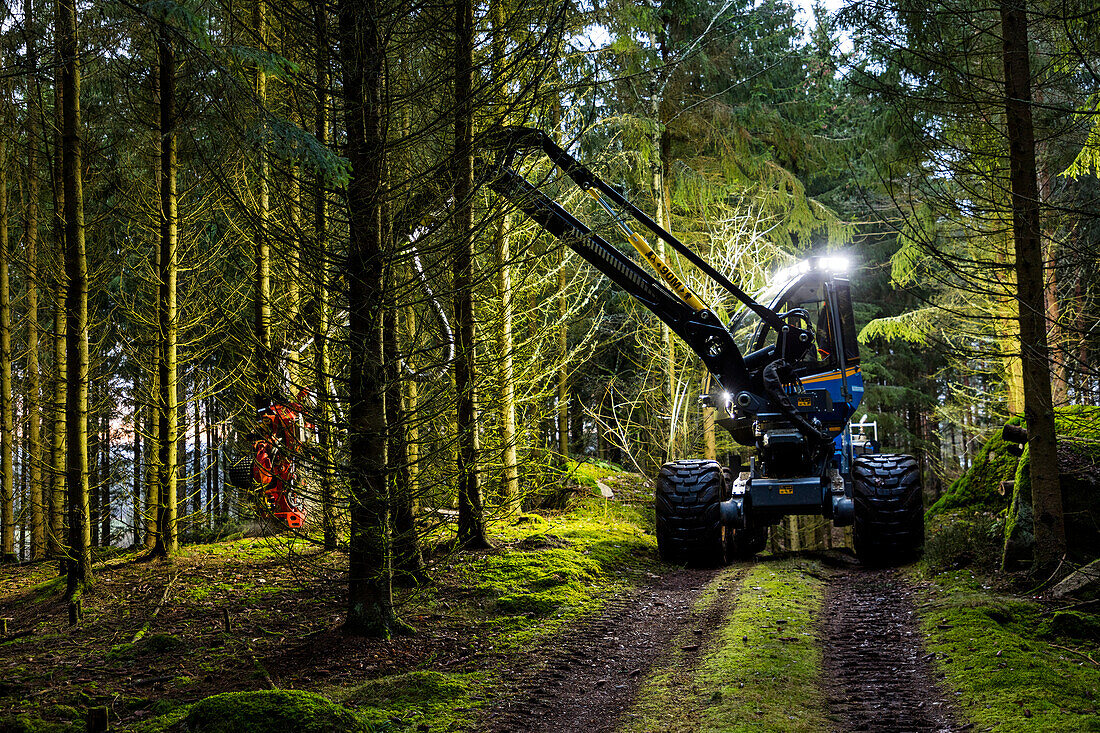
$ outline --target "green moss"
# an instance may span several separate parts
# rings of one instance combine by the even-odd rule
[[[941,497],[928,509],[927,518],[931,519],[942,513],[963,509],[971,511],[998,511],[1005,508],[1007,501],[997,490],[1001,482],[1012,479],[1017,467],[1017,458],[1007,451],[1014,443],[1005,442],[999,429],[985,444],[974,458],[972,467],[950,485]],[[1011,419],[1008,424],[1018,425],[1023,422],[1019,417]]]
[[[498,552],[473,559],[462,571],[462,584],[494,600],[497,610],[504,614],[573,615],[592,610],[601,594],[624,581],[623,572],[640,571],[656,562],[654,538],[636,525],[644,515],[635,508],[608,508],[606,517],[598,499],[578,502],[568,514],[555,517],[548,525],[522,524],[506,528],[508,544]],[[613,571],[619,577],[607,577]]]
[[[81,713],[74,707],[70,705],[58,704],[53,706],[53,714],[58,717],[67,718],[71,720],[75,720],[81,718]]]
[[[1009,510],[1006,519],[1002,557],[1002,567],[1006,570],[1015,570],[1030,562],[1034,539],[1031,494],[1030,457],[1029,447],[1025,446],[1023,454],[1020,458],[1014,480],[1014,487]]]
[[[598,486],[597,482],[618,477],[622,472],[622,468],[603,461],[596,461],[579,463],[569,460],[567,468],[568,473],[576,483],[598,491]]]
[[[369,726],[348,709],[314,693],[294,690],[268,690],[263,691],[224,693],[207,698],[192,705],[184,719],[184,724],[191,733],[281,733],[292,730],[301,733],[336,733],[372,730]]]
[[[67,580],[66,576],[56,577],[33,586],[30,590],[31,597],[30,602],[40,602],[57,596],[63,593]]]
[[[1050,617],[1043,620],[1038,627],[1037,633],[1039,637],[1047,639],[1063,639],[1100,641],[1100,616],[1076,611],[1057,611]]]
[[[187,642],[177,636],[168,634],[153,634],[144,639],[141,643],[144,653],[161,654],[165,654],[177,652],[187,646]]]
[[[76,733],[84,730],[84,726],[72,724],[47,721],[28,715],[20,715],[16,716],[0,716],[0,730],[4,733]]]
[[[141,639],[135,644],[126,643],[114,646],[104,655],[106,659],[112,661],[124,661],[132,659],[138,655],[153,654],[159,655],[166,654],[178,654],[188,646],[187,642],[177,636],[168,634],[152,634]]]
[[[1021,599],[996,595],[985,589],[971,576],[956,572],[938,576],[936,585],[925,590],[920,614],[929,652],[935,653],[935,664],[946,676],[946,683],[961,694],[957,698],[967,717],[979,729],[999,733],[1045,731],[1100,731],[1100,716],[1095,698],[1100,687],[1100,670],[1071,650],[1055,647],[1038,637],[1040,605]]]
[[[817,617],[824,595],[824,569],[815,563],[800,559],[762,563],[752,568],[741,583],[736,601],[730,599],[730,570],[713,582],[700,601],[727,604],[732,610],[715,635],[712,647],[693,674],[684,675],[677,670],[690,664],[680,651],[645,683],[625,730],[638,733],[658,730],[685,733],[699,731],[747,732],[756,731],[813,732],[830,729],[819,685],[821,666]]]
[[[383,726],[398,721],[411,728],[427,723],[435,731],[467,728],[473,719],[473,711],[480,705],[482,688],[475,674],[450,674],[420,670],[368,681],[342,698],[343,705],[356,708],[363,720]]]

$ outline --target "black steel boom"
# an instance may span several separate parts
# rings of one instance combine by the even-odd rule
[[[495,165],[482,164],[482,172],[490,186],[613,281],[669,326],[700,358],[728,394],[759,393],[759,385],[754,386],[743,356],[727,327],[670,269],[640,236],[631,230],[608,200],[663,241],[767,322],[780,335],[775,356],[796,359],[811,346],[810,334],[750,297],[712,266],[549,138],[543,131],[529,128],[510,128],[503,131],[495,142],[501,153]],[[514,170],[514,163],[530,152],[541,152],[612,215],[618,227],[664,280],[651,275],[626,254],[602,238]]]

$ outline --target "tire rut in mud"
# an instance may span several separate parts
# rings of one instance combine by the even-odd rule
[[[496,733],[584,731],[590,733],[614,730],[621,717],[630,706],[640,684],[674,637],[689,630],[699,633],[695,654],[707,645],[705,636],[713,632],[717,625],[712,619],[693,615],[693,605],[704,588],[722,569],[677,569],[664,574],[649,585],[610,601],[599,616],[519,660],[497,701],[483,716],[479,730]],[[722,610],[722,604],[712,604],[715,613]]]
[[[924,652],[913,600],[914,590],[894,570],[849,569],[840,571],[829,581],[822,618],[824,686],[830,711],[842,731],[866,731],[883,733],[961,731],[971,727],[957,723],[956,711],[947,696],[935,680],[929,657]]]

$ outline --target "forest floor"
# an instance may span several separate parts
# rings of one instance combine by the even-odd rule
[[[345,600],[341,556],[284,536],[189,545],[172,562],[142,562],[136,551],[102,557],[79,624],[71,627],[55,563],[0,567],[0,618],[9,618],[9,636],[0,639],[0,731],[81,731],[86,708],[107,706],[113,729],[174,731],[195,701],[220,692],[274,689],[318,692],[352,711],[366,731],[813,731],[1100,730],[1100,639],[1086,616],[1012,594],[962,570],[926,579],[917,568],[863,570],[846,551],[761,556],[754,562],[707,570],[663,566],[657,560],[646,488],[637,480],[605,475],[618,500],[577,499],[570,510],[495,527],[489,552],[430,555],[432,583],[396,592],[399,612],[417,631],[386,642],[349,636],[341,628]]]

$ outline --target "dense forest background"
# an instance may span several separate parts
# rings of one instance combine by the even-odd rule
[[[10,560],[60,559],[74,597],[91,582],[91,547],[140,546],[170,557],[181,542],[232,530],[256,517],[255,499],[226,482],[227,468],[248,460],[259,394],[291,403],[301,392],[312,433],[298,466],[307,537],[349,557],[349,626],[384,634],[396,629],[390,585],[425,573],[421,538],[439,535],[457,508],[457,546],[482,546],[488,519],[558,502],[576,462],[603,460],[651,474],[664,460],[736,451],[696,400],[707,382],[701,363],[658,322],[480,183],[506,126],[544,129],[747,291],[758,292],[776,270],[812,255],[845,255],[851,263],[868,389],[863,406],[885,448],[920,456],[929,501],[971,464],[986,436],[1037,399],[1048,407],[1097,403],[1100,306],[1100,10],[1090,3],[863,2],[803,14],[783,0],[566,3],[526,0],[425,4],[386,0],[85,2],[6,4],[0,47],[0,383],[3,555]],[[610,231],[611,223],[581,192],[535,161],[524,171],[575,214]],[[738,305],[685,267],[679,273],[726,320]],[[1026,111],[1035,193],[1018,188],[1027,140],[1018,133]]]

